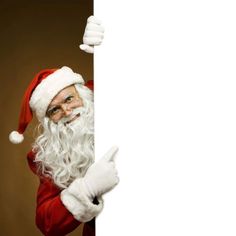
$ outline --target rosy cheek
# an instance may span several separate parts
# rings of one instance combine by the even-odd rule
[[[50,119],[55,123],[58,123],[62,117],[62,115],[59,116],[57,116]]]
[[[80,102],[80,106],[83,106],[84,105],[82,99]]]

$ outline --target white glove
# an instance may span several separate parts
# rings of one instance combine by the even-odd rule
[[[76,219],[82,222],[86,222],[90,220],[101,212],[103,207],[103,202],[101,198],[101,195],[111,190],[118,184],[119,180],[115,166],[114,159],[118,149],[117,147],[113,147],[97,162],[91,165],[83,178],[78,178],[73,181],[68,188],[63,190],[61,193],[61,199],[66,208],[73,214]],[[93,204],[93,198],[97,197],[99,204]]]
[[[80,49],[88,53],[94,53],[94,47],[96,44],[96,46],[101,44],[104,36],[104,29],[101,25],[101,21],[96,18],[97,17],[91,16],[87,19],[87,24],[85,30],[83,38],[83,44],[80,45]]]
[[[113,147],[97,162],[96,162],[90,166],[85,175],[83,178],[79,178],[74,180],[68,188],[68,191],[76,196],[80,196],[82,191],[88,200],[89,198],[92,202],[95,197],[99,197],[103,194],[109,191],[115,187],[118,183],[119,179],[117,175],[117,171],[115,168],[114,158],[117,152],[118,152],[118,148],[117,147]]]
[[[115,166],[114,159],[118,151],[118,147],[112,147],[99,161],[91,165],[87,171],[83,181],[84,181],[85,186],[87,186],[88,196],[92,197],[92,199],[95,197],[99,197],[112,189],[118,184],[119,180]]]

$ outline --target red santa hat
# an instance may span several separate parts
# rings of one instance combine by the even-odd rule
[[[84,85],[84,81],[81,75],[73,72],[69,67],[65,66],[59,69],[48,69],[40,71],[33,79],[26,90],[22,101],[18,127],[17,131],[12,131],[9,136],[9,139],[12,143],[17,144],[22,142],[24,138],[23,134],[33,117],[33,113],[34,111],[39,121],[41,121],[45,117],[48,106],[54,97],[63,89],[68,86],[79,83]]]

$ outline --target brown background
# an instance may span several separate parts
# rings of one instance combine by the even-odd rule
[[[87,17],[93,13],[93,4],[92,0],[78,0],[74,1],[70,0],[44,0],[38,1],[1,1],[0,10],[0,25],[1,35],[0,39],[1,89],[1,141],[0,176],[1,180],[0,191],[0,221],[1,235],[14,236],[42,235],[36,227],[34,222],[35,214],[35,202],[38,180],[29,169],[26,159],[26,153],[30,150],[33,139],[32,134],[34,130],[35,120],[30,125],[25,133],[25,139],[24,143],[17,145],[11,144],[8,140],[8,136],[11,131],[17,129],[21,100],[24,92],[28,84],[37,72],[43,69],[50,68],[56,68],[66,65],[82,75],[85,80],[92,79],[93,75],[93,56],[82,52],[79,48],[82,38]],[[80,228],[70,235],[80,235]]]

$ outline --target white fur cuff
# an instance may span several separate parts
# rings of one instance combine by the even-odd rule
[[[102,211],[103,207],[103,202],[102,197],[98,199],[99,204],[97,205],[92,203],[91,201],[86,195],[83,190],[83,188],[80,181],[75,182],[77,183],[72,183],[72,185],[77,185],[79,191],[76,191],[76,194],[70,191],[70,186],[68,189],[64,189],[61,193],[61,199],[64,205],[67,209],[67,210],[71,212],[75,219],[81,222],[87,222],[91,220],[95,217]]]

